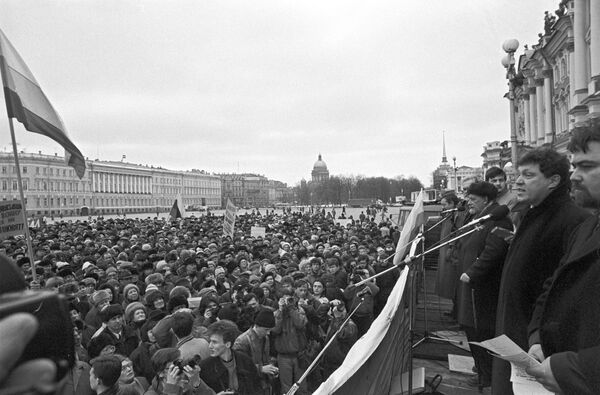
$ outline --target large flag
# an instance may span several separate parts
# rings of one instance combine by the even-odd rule
[[[85,174],[85,159],[79,150],[68,137],[65,127],[61,119],[42,90],[28,67],[2,31],[0,29],[0,69],[3,84],[8,117],[15,118],[24,125],[26,130],[44,135],[59,143],[65,150],[65,157],[68,165],[74,168],[80,180]]]
[[[172,207],[170,211],[169,215],[172,219],[181,218],[185,218],[186,214],[185,209],[183,205],[181,195],[177,194],[176,198]]]
[[[410,244],[411,240],[416,236],[420,227],[424,222],[424,210],[423,203],[424,195],[423,190],[421,190],[415,201],[415,203],[404,224],[396,247],[396,251],[394,257],[393,262],[396,266],[401,263],[404,257],[406,250]]]
[[[405,266],[391,293],[386,304],[367,332],[353,345],[340,367],[315,391],[312,395],[374,395],[389,394],[395,380],[403,374],[402,370],[408,359],[408,351],[411,346],[409,325],[410,315],[406,307],[406,303],[409,268]]]

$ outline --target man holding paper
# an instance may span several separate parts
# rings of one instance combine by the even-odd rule
[[[578,227],[571,237],[568,248],[553,276],[544,284],[544,291],[537,301],[532,320],[529,327],[530,355],[542,362],[541,366],[529,369],[528,372],[550,391],[565,394],[600,394],[600,218],[596,215],[588,219]],[[574,168],[571,178],[574,188],[585,194],[600,206],[600,125],[575,128],[568,147],[573,155],[571,160]]]

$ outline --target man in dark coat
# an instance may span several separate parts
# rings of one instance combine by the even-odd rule
[[[505,334],[524,350],[528,348],[527,327],[531,319],[536,299],[541,294],[544,281],[552,275],[566,249],[569,238],[575,228],[589,216],[585,210],[576,206],[569,197],[569,162],[564,156],[551,149],[539,148],[526,153],[518,163],[519,176],[516,181],[516,192],[520,203],[527,203],[530,207],[524,215],[511,243],[503,269],[499,297],[496,325],[496,335]],[[513,394],[510,379],[510,364],[495,357],[493,364],[492,394],[503,395]]]
[[[600,320],[600,219],[595,216],[587,219],[574,233],[567,251],[552,279],[545,283],[544,292],[538,300],[530,326],[530,354],[540,361],[543,365],[528,371],[551,392],[569,394],[588,395],[600,393],[600,342],[598,327]],[[572,162],[574,170],[571,176],[576,191],[585,194],[590,201],[600,207],[600,126],[576,128],[568,148],[573,153]]]
[[[220,320],[210,325],[208,331],[210,338],[209,349],[211,357],[202,361],[201,362],[200,378],[217,393],[227,390],[233,391],[237,394],[244,395],[252,395],[261,393],[261,385],[258,371],[251,358],[241,352],[233,351],[232,347],[239,331],[235,323],[228,320]]]
[[[508,246],[502,235],[498,233],[498,227],[507,230],[512,229],[512,222],[506,217],[485,222],[479,230],[465,237],[458,254],[462,272],[458,288],[457,309],[457,318],[459,323],[463,327],[470,342],[486,340],[494,336],[497,303],[502,269]],[[497,189],[489,182],[480,181],[472,183],[467,189],[467,197],[469,212],[474,215],[474,220],[483,217],[499,207],[496,201]],[[489,387],[491,382],[492,356],[480,347],[472,346],[471,350],[478,370],[478,377],[470,383],[482,387]]]

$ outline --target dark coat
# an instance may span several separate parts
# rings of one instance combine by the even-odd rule
[[[495,324],[496,312],[502,269],[508,246],[505,240],[491,231],[496,228],[512,229],[512,224],[508,216],[498,220],[484,222],[480,230],[476,231],[463,239],[458,254],[458,260],[460,264],[460,273],[465,273],[471,278],[469,283],[458,282],[457,317],[459,324],[475,328],[479,330],[493,331]],[[488,214],[499,205],[494,202],[488,206],[475,218],[479,218]]]
[[[563,186],[555,190],[539,205],[528,210],[524,215],[509,248],[503,270],[499,296],[496,326],[496,335],[505,334],[524,350],[528,348],[528,335],[527,328],[532,316],[536,300],[542,292],[544,281],[552,275],[565,251],[570,237],[574,229],[590,215],[587,211],[575,205],[569,197],[567,188]],[[492,382],[492,393],[500,395],[512,394],[512,386],[510,382],[510,364],[495,358]]]
[[[439,249],[438,262],[438,267],[436,275],[436,294],[443,298],[454,299],[457,285],[460,275],[458,266],[456,261],[452,259],[454,248],[458,245],[456,241],[448,245],[444,246]],[[453,213],[449,213],[447,219],[442,223],[440,231],[440,241],[444,241],[454,231],[464,224],[468,212],[457,212]]]
[[[232,351],[235,359],[236,370],[239,387],[236,393],[243,395],[252,395],[261,393],[261,385],[258,371],[251,358],[242,353],[236,351]],[[225,390],[229,388],[229,376],[226,368],[219,357],[211,357],[201,362],[200,367],[201,367],[200,376],[203,381],[217,393]]]
[[[545,284],[545,291],[538,300],[530,328],[530,345],[540,343],[546,357],[551,356],[550,362],[552,371],[563,393],[583,395],[600,393],[600,339],[599,334],[600,312],[600,220],[594,216],[580,226],[571,240],[570,247],[560,266],[554,274],[553,278]]]

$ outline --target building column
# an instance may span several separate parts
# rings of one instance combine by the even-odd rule
[[[537,140],[539,146],[543,145],[545,141],[545,135],[544,137],[545,130],[544,119],[545,121],[544,106],[544,96],[543,80],[539,79],[535,79],[536,99],[537,97],[536,104],[537,126]]]
[[[574,61],[575,65],[574,74],[575,96],[572,105],[574,107],[580,104],[583,99],[587,96],[587,85],[588,69],[586,52],[587,54],[586,31],[587,0],[574,0],[574,26],[573,30],[574,34],[574,53],[575,57]]]
[[[600,91],[600,2],[596,0],[589,0],[590,13],[590,70],[591,80],[588,91],[590,95],[599,91]]]
[[[532,139],[531,136],[530,113],[530,101],[529,96],[530,95],[527,94],[523,95],[523,107],[524,117],[525,139],[525,143],[529,145]]]
[[[553,130],[552,113],[553,109],[552,104],[552,77],[551,79],[552,69],[544,69],[543,72],[544,79],[543,82],[544,106],[544,121],[545,139],[545,143],[552,143],[553,139]]]
[[[530,98],[530,121],[531,137],[530,144],[533,146],[537,146],[538,136],[538,129],[537,106],[537,95],[534,93],[536,88],[532,88],[533,92],[529,94]]]

